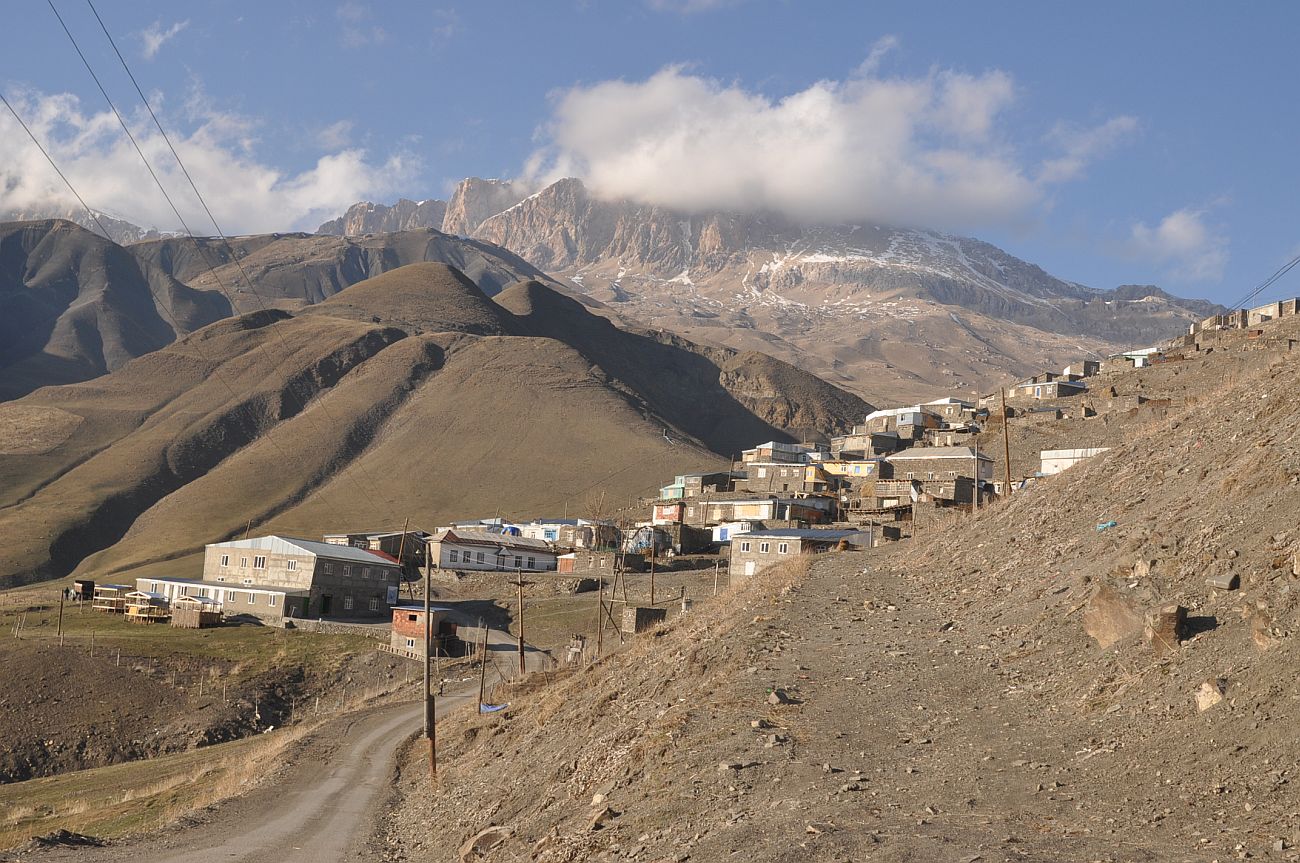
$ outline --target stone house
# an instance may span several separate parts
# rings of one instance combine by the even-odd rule
[[[328,544],[345,545],[373,551],[379,551],[396,558],[400,556],[404,572],[410,577],[417,575],[424,565],[427,541],[433,535],[425,530],[411,529],[406,531],[370,531],[326,534],[321,538]]]
[[[868,431],[865,426],[855,426],[851,433],[832,437],[830,445],[830,458],[843,460],[871,458],[890,454],[899,450],[903,446],[896,431],[874,432]]]
[[[919,481],[922,492],[930,498],[951,503],[966,504],[974,502],[977,479],[981,483],[993,480],[993,461],[989,456],[970,447],[953,446],[949,447],[915,447],[887,458],[894,479],[876,483],[877,506],[886,507],[909,503],[911,498],[911,481]]]
[[[829,521],[835,509],[835,499],[828,497],[796,497],[780,495],[749,495],[738,493],[725,498],[688,501],[683,504],[682,521],[687,524],[701,526],[740,521],[763,522],[779,521],[817,524]]]
[[[433,566],[444,569],[478,571],[554,571],[557,567],[557,552],[543,540],[505,533],[459,528],[448,528],[436,533],[429,543],[429,557]]]
[[[864,547],[872,540],[868,532],[856,529],[768,529],[752,531],[737,537],[731,542],[730,572],[732,578],[748,578],[769,567],[802,554],[822,553],[834,550],[842,541],[853,546]]]
[[[389,604],[395,601],[401,578],[400,566],[395,558],[382,552],[345,545],[273,535],[206,545],[202,581],[240,587],[262,586],[307,592],[307,606],[301,617],[342,618],[388,617]]]

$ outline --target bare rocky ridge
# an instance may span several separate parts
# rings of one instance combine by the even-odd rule
[[[352,206],[339,218],[325,222],[317,229],[316,234],[344,236],[355,236],[378,233],[391,233],[429,227],[440,228],[447,212],[447,201],[432,199],[417,202],[402,198],[391,206],[369,203],[359,203]]]
[[[499,213],[515,204],[525,196],[526,191],[509,182],[493,179],[467,178],[459,184],[448,202],[444,221],[439,225],[428,225],[441,228],[446,233],[461,236],[470,236],[484,220]]]
[[[223,320],[89,383],[44,389],[0,407],[0,439],[13,445],[0,454],[0,526],[12,539],[0,553],[0,582],[23,583],[77,572],[121,578],[148,571],[197,574],[202,545],[253,529],[310,536],[351,524],[403,521],[432,525],[493,510],[515,518],[553,510],[606,513],[655,489],[665,473],[726,467],[730,455],[757,440],[789,440],[815,427],[825,433],[857,422],[871,406],[794,368],[693,345],[683,339],[622,330],[536,280],[515,284],[492,300],[467,276],[445,264],[425,263],[394,269],[301,310],[269,309]]]
[[[1055,277],[984,242],[930,231],[875,225],[803,226],[775,214],[685,213],[630,202],[598,200],[578,179],[563,179],[528,196],[515,184],[470,178],[456,188],[441,229],[449,233],[475,236],[515,253],[625,317],[702,342],[768,353],[873,398],[905,401],[984,387],[1005,376],[1017,376],[1165,338],[1218,309],[1210,303],[1175,298],[1152,286],[1125,286],[1114,291],[1099,291]]]

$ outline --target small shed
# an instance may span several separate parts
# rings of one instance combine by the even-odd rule
[[[222,613],[215,600],[207,597],[191,596],[179,596],[171,603],[170,626],[180,628],[206,628],[220,626],[223,621]]]
[[[626,606],[623,611],[621,630],[626,633],[640,633],[653,628],[663,623],[666,619],[666,608],[651,606]]]
[[[95,593],[95,581],[91,579],[75,579],[73,583],[74,598],[78,601],[82,601],[93,600]]]
[[[93,610],[111,613],[124,613],[126,606],[126,597],[131,591],[131,587],[127,585],[113,584],[98,584],[93,587]]]
[[[167,598],[162,594],[136,590],[128,592],[124,597],[125,618],[128,622],[137,623],[153,623],[165,621],[170,616],[168,606]]]

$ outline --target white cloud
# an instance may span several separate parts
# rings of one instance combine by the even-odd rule
[[[1001,70],[975,75],[939,69],[918,77],[882,77],[876,69],[898,41],[887,36],[846,81],[823,81],[777,99],[670,66],[639,83],[618,80],[574,87],[557,95],[551,123],[542,131],[547,144],[532,155],[524,171],[527,179],[546,182],[566,175],[583,177],[597,194],[690,210],[774,210],[811,221],[868,220],[954,229],[1023,222],[1044,199],[1050,185],[1076,175],[1103,147],[1064,147],[1075,168],[1037,166],[1011,146],[1004,114],[1017,98],[1014,80]],[[1112,133],[1122,132],[1123,117]]]
[[[173,142],[224,230],[239,233],[311,229],[358,200],[394,195],[419,173],[417,159],[398,153],[376,163],[363,149],[347,147],[319,156],[313,165],[297,172],[287,172],[256,158],[255,122],[246,117],[212,110],[199,95],[188,100],[188,130],[162,115]],[[85,112],[74,95],[21,93],[9,98],[89,206],[123,216],[148,228],[179,229],[177,221],[110,112]],[[7,111],[0,115],[0,213],[42,214],[76,207],[76,201]],[[166,146],[146,116],[127,116],[138,141],[191,228],[198,234],[213,231]]]
[[[688,14],[711,11],[722,8],[738,5],[746,0],[646,0],[648,6],[655,11]]]
[[[381,44],[387,41],[388,34],[384,27],[372,22],[373,12],[369,4],[355,0],[349,0],[336,8],[336,16],[342,23],[342,42],[345,47],[354,48]]]
[[[139,34],[143,45],[142,50],[142,57],[147,60],[152,60],[156,57],[164,43],[172,39],[189,25],[189,20],[179,21],[166,28],[163,27],[161,20],[157,20]]]
[[[1076,179],[1082,176],[1088,164],[1111,150],[1138,130],[1139,124],[1137,118],[1123,114],[1092,128],[1082,128],[1062,122],[1054,127],[1048,138],[1064,150],[1061,156],[1043,162],[1038,175],[1043,182],[1062,182]]]
[[[1167,268],[1169,276],[1187,281],[1216,281],[1222,279],[1229,257],[1229,239],[1207,223],[1205,209],[1182,208],[1169,214],[1153,227],[1140,222],[1133,226],[1127,248],[1130,256]]]

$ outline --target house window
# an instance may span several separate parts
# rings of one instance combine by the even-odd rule
[[[273,594],[269,594],[267,600],[267,605],[274,608],[277,604],[277,595]]]
[[[418,621],[419,617],[417,614],[407,614],[407,621],[414,622]]]
[[[372,611],[378,611],[380,607],[380,599],[372,597],[369,601],[369,609]]]
[[[758,478],[762,478],[766,477],[766,468],[759,468],[757,472]]]
[[[788,544],[783,542],[778,545],[778,553],[784,554],[788,553]]]
[[[353,610],[354,604],[353,597],[349,596],[345,596],[343,600],[343,606],[345,610]]]
[[[241,583],[245,585],[251,585],[254,581],[250,578],[242,578]]]
[[[454,549],[450,551],[449,559],[452,564],[458,562],[458,551]]]
[[[769,553],[770,544],[767,542],[761,542],[759,549],[760,553]]]
[[[328,562],[323,564],[323,570],[324,574],[329,575],[333,575],[333,564]]]
[[[342,570],[342,575],[345,577],[351,577],[351,565],[343,565]]]
[[[362,567],[362,579],[369,579],[371,575],[371,567]]]
[[[286,561],[286,569],[290,571],[296,571],[298,562],[293,559]]]
[[[535,564],[535,558],[531,556],[527,558],[527,567],[530,569],[534,569],[536,565]]]
[[[741,552],[748,552],[751,550],[751,546],[750,542],[746,541],[741,543]]]
[[[150,588],[151,592],[157,593],[160,585],[156,582],[151,582]]]
[[[256,603],[255,594],[250,591],[247,595],[247,603],[251,605]]]
[[[242,568],[246,568],[248,565],[248,557],[241,557],[239,566]]]
[[[229,558],[230,560],[228,553],[220,556],[220,567],[229,567]]]
[[[484,552],[480,551],[476,553],[476,561],[479,565],[484,563]]]
[[[266,569],[266,556],[255,556],[253,565],[255,569]]]
[[[406,641],[406,647],[409,649],[413,649],[415,646],[415,639],[408,638]]]
[[[522,568],[523,562],[522,556],[515,555],[514,560],[514,567],[517,569]]]

